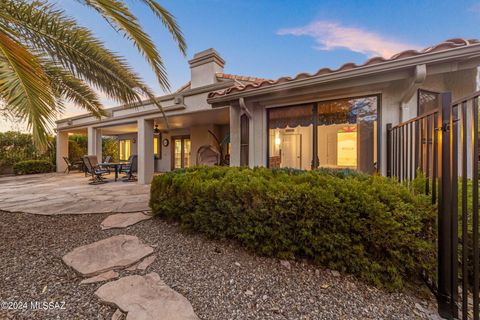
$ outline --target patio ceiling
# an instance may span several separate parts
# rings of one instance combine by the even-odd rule
[[[229,124],[229,108],[218,108],[220,109],[201,111],[188,114],[168,117],[169,129],[175,129],[188,128],[192,126],[213,124],[220,125],[224,125]],[[166,124],[163,118],[156,118],[155,122],[161,130],[167,130]]]

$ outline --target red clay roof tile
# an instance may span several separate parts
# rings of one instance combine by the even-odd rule
[[[398,53],[387,59],[382,57],[375,57],[371,58],[364,63],[359,65],[351,62],[344,64],[339,69],[322,68],[313,74],[307,73],[300,73],[293,77],[282,77],[276,80],[271,80],[249,77],[251,79],[257,79],[251,83],[243,85],[235,85],[229,88],[209,93],[208,97],[211,98],[225,96],[231,93],[257,89],[258,88],[274,85],[290,81],[303,79],[330,74],[337,72],[349,70],[356,68],[378,64],[390,61],[414,57],[425,54],[437,52],[480,43],[480,40],[474,39],[467,40],[460,38],[453,38],[445,41],[441,43],[424,49],[420,51],[412,50],[408,50]],[[229,75],[223,74],[228,78]]]

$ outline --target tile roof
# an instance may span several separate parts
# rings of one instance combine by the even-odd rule
[[[480,43],[480,40],[474,39],[467,40],[460,38],[454,38],[424,49],[419,51],[413,50],[408,50],[398,53],[387,59],[382,57],[374,57],[359,65],[351,62],[343,64],[339,69],[322,68],[313,74],[307,73],[300,73],[293,77],[282,77],[276,80],[261,80],[243,85],[238,84],[222,90],[210,92],[208,96],[210,98],[225,96],[231,93],[257,89],[291,81],[327,75],[338,72],[345,71],[357,68],[362,67],[380,64],[386,62],[414,57],[422,55],[471,45]]]
[[[256,83],[264,81],[270,81],[267,79],[248,76],[244,76],[231,74],[223,73],[216,73],[216,75],[217,79],[236,80],[242,82],[252,83]],[[191,85],[191,81],[189,81],[176,90],[175,93],[180,93],[189,89]]]
[[[183,85],[178,89],[174,92],[177,93],[179,93],[184,91],[188,89],[190,89],[191,83],[191,81],[189,81]]]
[[[224,79],[229,79],[241,81],[252,82],[256,83],[266,81],[271,81],[268,79],[255,77],[247,76],[236,75],[232,74],[222,73],[216,73],[217,78]]]

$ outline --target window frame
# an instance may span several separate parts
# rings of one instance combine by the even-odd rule
[[[184,157],[185,157],[184,142],[186,140],[190,140],[190,144],[191,140],[190,135],[178,135],[176,136],[172,136],[171,139],[171,169],[172,171],[176,170],[183,169],[185,168]],[[181,168],[175,168],[175,140],[180,140],[181,142]],[[190,153],[191,151],[191,145],[190,146]]]
[[[382,169],[382,134],[383,130],[382,119],[382,93],[377,93],[375,94],[366,94],[360,95],[339,97],[331,99],[319,100],[303,102],[300,102],[293,104],[278,106],[266,107],[266,167],[270,169],[270,143],[269,134],[270,112],[275,109],[299,106],[304,106],[308,104],[312,105],[313,114],[312,143],[312,169],[318,169],[319,165],[318,160],[318,120],[316,116],[318,109],[320,103],[330,102],[345,99],[355,99],[371,97],[376,97],[377,101],[377,162],[376,171],[380,173]]]
[[[132,153],[131,151],[132,139],[119,139],[119,160],[122,161],[127,161],[130,156]],[[122,158],[121,145],[123,141],[126,145],[126,141],[129,141],[129,153],[128,157],[124,158]]]

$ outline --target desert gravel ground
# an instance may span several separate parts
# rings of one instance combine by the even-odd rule
[[[410,293],[389,293],[364,284],[350,276],[342,275],[299,261],[290,263],[290,267],[283,265],[276,259],[255,256],[231,242],[206,240],[203,236],[184,233],[176,226],[155,218],[121,230],[100,231],[100,223],[108,215],[102,214],[55,216],[42,216],[19,213],[0,212],[0,300],[10,302],[51,301],[59,303],[65,301],[65,310],[34,310],[10,311],[0,310],[0,319],[111,319],[115,307],[100,305],[93,293],[102,283],[79,285],[81,278],[63,264],[61,257],[74,248],[118,234],[135,235],[154,247],[158,258],[145,272],[157,272],[168,285],[185,296],[192,304],[198,316],[202,319],[417,319],[425,318],[425,314],[417,311],[426,308],[433,309],[430,298],[421,299]],[[127,271],[120,271],[121,275],[132,274]]]

